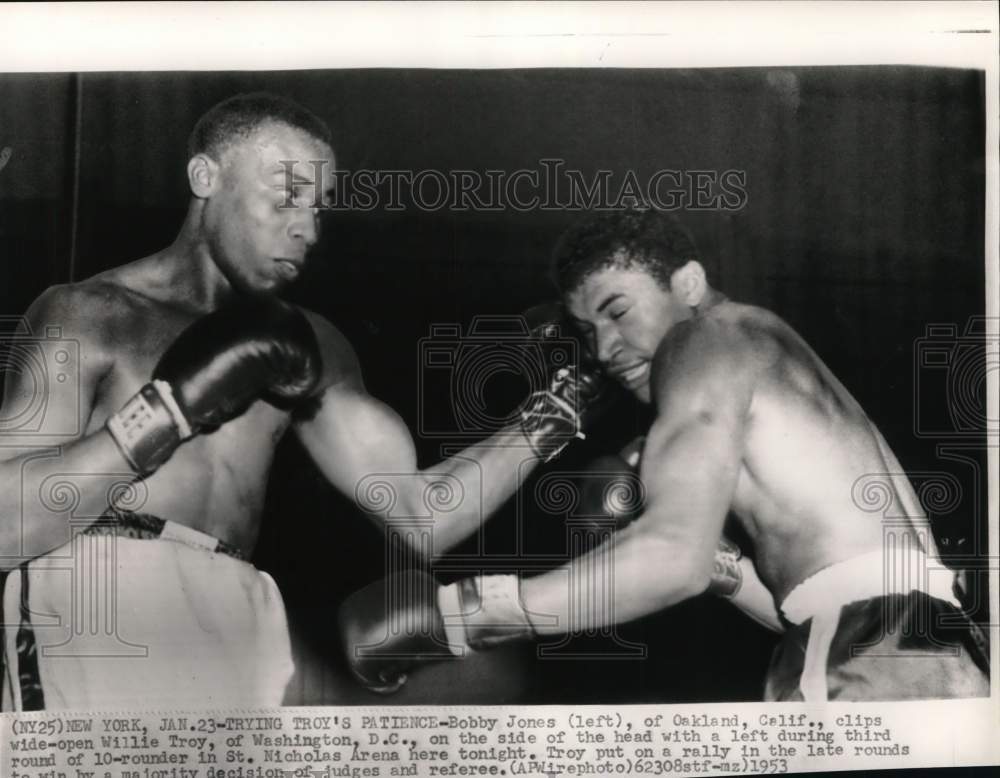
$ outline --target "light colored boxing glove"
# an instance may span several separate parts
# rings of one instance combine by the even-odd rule
[[[513,575],[491,575],[464,579],[441,587],[432,576],[417,570],[406,570],[386,577],[350,595],[340,607],[338,616],[339,632],[349,667],[356,678],[371,691],[383,694],[395,693],[406,681],[409,672],[421,665],[462,656],[470,649],[476,651],[513,641],[535,638],[535,631],[519,597],[519,579]]]
[[[612,401],[612,387],[598,366],[586,359],[586,350],[578,343],[576,364],[552,364],[545,366],[549,377],[548,385],[532,393],[522,407],[520,413],[522,430],[535,454],[545,462],[552,461],[573,439],[585,437],[585,431]],[[545,346],[548,342],[575,340],[572,336],[574,332],[562,306],[556,303],[537,305],[523,314],[532,337],[545,353]]]

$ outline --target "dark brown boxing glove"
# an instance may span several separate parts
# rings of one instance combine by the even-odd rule
[[[580,497],[577,513],[585,519],[591,516],[590,528],[596,531],[619,531],[639,517],[644,509],[645,491],[639,476],[639,468],[645,437],[640,435],[624,447],[618,454],[599,457],[586,468],[579,479]],[[713,562],[713,572],[707,592],[729,599],[738,592],[743,580],[739,562],[742,556],[741,548],[722,535],[718,543]]]
[[[264,400],[284,409],[313,394],[321,373],[321,356],[313,328],[299,309],[274,298],[243,298],[197,320],[183,330],[159,360],[151,380],[118,411],[107,420],[106,427],[132,468],[144,477],[151,474],[166,461],[183,441],[214,429],[244,413],[256,400]]]

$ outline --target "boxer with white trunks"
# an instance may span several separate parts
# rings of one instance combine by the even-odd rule
[[[387,519],[388,506],[369,500],[360,485],[373,473],[398,473],[393,504],[402,514],[434,516],[432,548],[416,537],[417,552],[439,554],[479,529],[481,522],[515,490],[521,478],[576,436],[601,390],[595,375],[564,367],[531,393],[518,422],[432,468],[418,469],[413,438],[398,415],[366,392],[355,353],[341,333],[322,317],[279,301],[277,295],[298,276],[320,231],[320,215],[332,181],[333,161],[329,129],[320,119],[294,102],[268,94],[239,95],[215,106],[200,119],[190,138],[187,171],[190,198],[185,219],[174,243],[155,254],[76,283],[49,288],[30,306],[25,320],[35,334],[57,327],[67,347],[58,372],[75,376],[73,382],[41,381],[21,370],[6,370],[0,447],[0,563],[8,573],[4,593],[4,703],[13,708],[271,706],[280,704],[292,669],[285,611],[273,580],[247,563],[257,542],[268,474],[278,440],[291,428],[329,481],[379,522]],[[61,511],[45,494],[64,481],[75,485],[72,510]],[[41,428],[19,430],[17,409],[43,403]],[[452,489],[465,498],[436,510],[425,495]],[[134,506],[108,482],[133,484]]]

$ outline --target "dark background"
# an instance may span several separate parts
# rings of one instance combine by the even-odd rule
[[[984,309],[984,80],[981,72],[907,67],[659,70],[401,71],[380,70],[205,74],[197,73],[7,75],[0,77],[0,146],[13,152],[0,177],[0,314],[19,314],[47,285],[80,279],[160,249],[173,240],[186,208],[185,139],[198,116],[217,101],[237,92],[266,89],[298,99],[330,123],[339,169],[540,170],[539,159],[557,157],[589,179],[600,169],[612,170],[616,182],[630,169],[643,182],[659,169],[746,171],[747,204],[740,211],[679,212],[695,235],[717,285],[734,299],[770,307],[799,330],[866,408],[923,494],[944,554],[967,567],[986,549],[986,490],[984,440],[985,371],[980,340],[957,338]],[[436,323],[468,324],[475,314],[513,314],[552,295],[546,268],[554,240],[578,214],[568,209],[491,212],[376,210],[329,213],[313,264],[290,295],[340,325],[359,353],[369,390],[397,410],[415,433],[422,465],[436,461],[448,439],[418,436],[422,401],[431,413],[446,411],[420,391],[419,342]],[[727,606],[706,596],[619,630],[620,639],[647,645],[646,659],[536,658],[531,645],[426,670],[394,702],[614,702],[758,699],[772,637]],[[300,666],[296,702],[373,702],[343,677],[331,616],[344,594],[382,574],[386,555],[379,532],[325,484],[293,441],[284,442],[278,459],[256,562],[277,578],[292,617]],[[511,554],[521,526],[525,551],[557,558],[566,551],[562,522],[514,500],[488,525],[486,555]],[[570,470],[628,440],[645,423],[642,410],[625,402],[557,466]],[[614,652],[613,638],[573,643],[572,650]],[[932,340],[924,341],[929,324],[949,325]],[[939,356],[933,366],[917,369],[928,350]],[[973,587],[983,615],[986,590]]]

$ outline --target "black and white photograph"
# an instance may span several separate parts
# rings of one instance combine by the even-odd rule
[[[113,66],[113,46],[81,66],[28,67],[0,56],[0,479],[2,711],[16,713],[255,711],[298,709],[420,711],[484,710],[511,731],[555,725],[554,711],[604,711],[580,730],[635,732],[607,711],[624,710],[717,710],[763,760],[742,773],[782,772],[773,744],[756,747],[739,703],[766,703],[792,733],[791,715],[842,703],[846,732],[876,732],[863,703],[986,704],[996,688],[996,489],[998,349],[996,63],[970,56],[804,57],[744,41],[745,61],[689,55],[636,59],[621,49],[677,45],[663,5],[538,4],[575,33],[526,35],[526,56],[470,55],[464,45],[507,46],[519,4],[455,4],[460,18],[497,31],[461,38],[454,60],[438,60],[422,24],[424,62],[390,54],[348,62],[334,54],[256,65],[249,34],[238,65],[215,60],[209,33],[186,27],[187,60]],[[465,760],[529,776],[570,773],[552,745],[547,756]],[[629,772],[703,772],[672,757],[705,757],[706,773],[734,772],[706,750],[664,748],[658,771],[629,761]],[[440,20],[442,54],[451,33],[441,4],[387,5],[403,19]],[[949,52],[977,50],[996,30],[941,28]],[[18,776],[55,764],[22,740],[5,767]],[[317,26],[372,7],[315,4]],[[272,4],[231,4],[223,16],[281,17]],[[607,38],[572,27],[570,9],[603,22]],[[239,763],[237,778],[265,776],[229,752],[214,767]],[[705,36],[730,3],[702,8]],[[590,57],[534,54],[548,42]],[[144,778],[193,778],[194,772],[133,773]],[[996,3],[956,3],[971,18]],[[175,23],[164,4],[164,41]],[[294,3],[299,24],[315,12]]]

